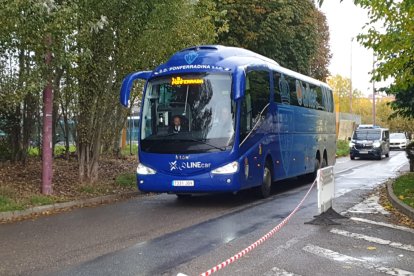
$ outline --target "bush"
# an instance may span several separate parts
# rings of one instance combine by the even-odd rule
[[[337,142],[337,146],[336,155],[339,157],[343,156],[347,156],[349,153],[349,142],[344,140],[338,140]]]
[[[406,147],[406,152],[408,160],[409,158],[410,167],[410,171],[413,172],[414,172],[414,142],[410,142]]]
[[[118,185],[125,187],[135,187],[136,185],[136,174],[134,173],[126,173],[124,174],[118,175],[115,180]]]
[[[11,147],[7,142],[7,141],[4,137],[0,137],[0,161],[3,161],[11,159]]]

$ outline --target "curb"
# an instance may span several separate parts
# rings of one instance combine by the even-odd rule
[[[411,219],[414,220],[414,208],[411,207],[400,201],[394,193],[393,190],[393,183],[392,181],[388,181],[386,184],[387,196],[390,201],[395,208],[402,213],[407,216]]]
[[[46,212],[56,211],[69,208],[80,207],[88,206],[96,204],[101,204],[119,199],[121,198],[135,196],[141,193],[138,192],[127,192],[127,193],[111,195],[104,196],[82,200],[78,200],[66,202],[40,206],[33,207],[20,211],[16,211],[0,212],[0,221],[4,221],[17,219],[26,217],[32,215],[37,215],[42,214]]]

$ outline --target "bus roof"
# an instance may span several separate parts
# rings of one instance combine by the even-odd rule
[[[178,74],[196,72],[217,72],[221,71],[226,72],[235,72],[238,67],[245,68],[249,66],[261,67],[265,69],[275,70],[315,85],[322,85],[329,87],[328,85],[317,80],[282,67],[276,62],[276,61],[246,49],[234,47],[230,47],[219,45],[201,45],[187,48],[176,53],[165,63],[157,67],[152,73],[150,77],[160,76],[172,74]]]

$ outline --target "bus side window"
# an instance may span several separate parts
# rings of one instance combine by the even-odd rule
[[[296,79],[295,79],[291,77],[286,77],[287,82],[289,83],[290,95],[290,104],[292,105],[299,106],[297,95],[296,86]]]
[[[251,100],[252,104],[252,117],[253,121],[260,113],[266,114],[264,109],[268,106],[270,98],[270,85],[269,72],[265,71],[251,71],[247,73],[247,78],[249,79]]]
[[[246,88],[244,100],[242,104],[241,122],[240,133],[240,139],[241,143],[243,140],[253,128],[259,119],[260,115],[265,117],[266,113],[266,109],[268,106],[270,98],[270,75],[268,71],[251,71],[247,73],[246,80]]]
[[[279,83],[280,79],[281,76],[279,72],[274,72],[273,76],[274,80],[274,101],[278,103],[281,103],[281,96]]]
[[[322,90],[320,86],[316,86],[312,85],[311,88],[316,90],[316,108],[319,110],[325,110],[322,94]]]
[[[334,104],[333,99],[332,90],[331,90],[324,86],[321,87],[322,95],[322,100],[323,106],[325,111],[329,112],[333,112],[334,110]]]
[[[251,97],[250,93],[247,94],[250,90],[246,90],[246,94],[242,104],[241,111],[241,115],[240,120],[241,118],[240,133],[240,142],[244,139],[251,130],[252,126],[251,124],[252,122],[252,116],[251,101]]]

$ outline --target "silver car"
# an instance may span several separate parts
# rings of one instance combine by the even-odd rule
[[[405,133],[391,133],[390,136],[390,149],[399,149],[401,150],[405,149],[409,141],[406,136]]]

